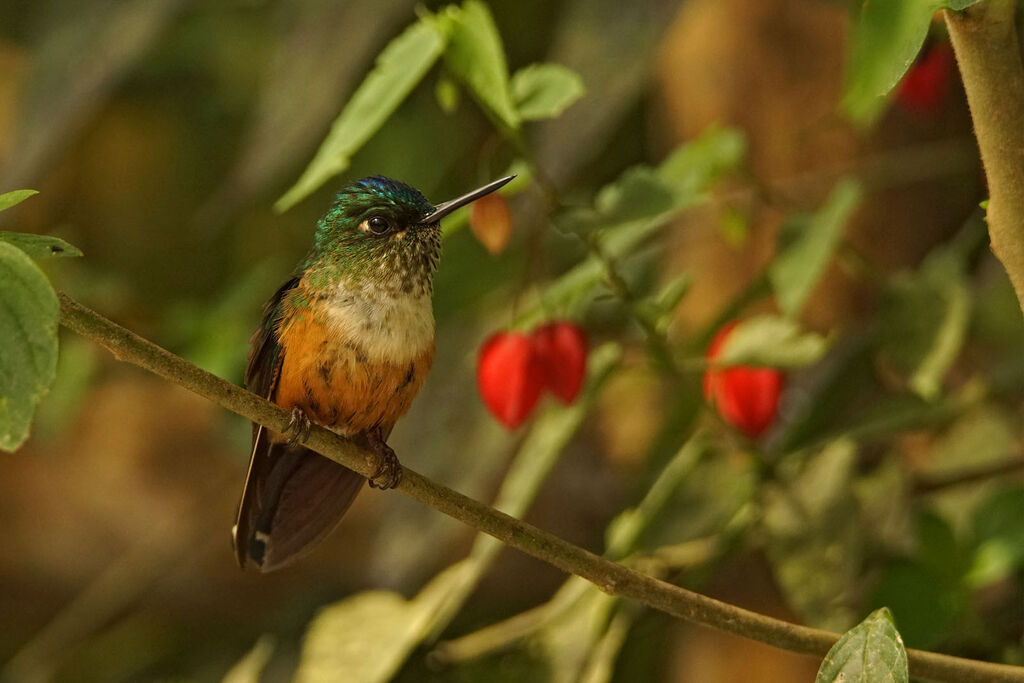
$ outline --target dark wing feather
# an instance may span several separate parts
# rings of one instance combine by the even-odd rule
[[[273,399],[283,354],[278,341],[277,328],[282,312],[281,307],[284,296],[298,284],[300,278],[294,277],[284,283],[267,302],[259,325],[250,340],[250,350],[244,378],[246,387],[254,393],[269,400]],[[254,533],[254,519],[258,506],[258,482],[265,478],[270,469],[270,441],[264,427],[253,423],[253,447],[236,518],[236,524],[232,531],[234,549],[239,566],[244,568],[248,553],[249,540]]]
[[[233,534],[236,558],[241,568],[251,561],[263,571],[271,571],[291,562],[312,547],[335,527],[356,496],[365,480],[361,475],[299,445],[273,442],[265,427],[254,424],[252,453]],[[281,302],[285,295],[298,284],[300,278],[293,278],[280,288],[267,304],[260,326],[252,337],[250,355],[245,377],[247,388],[271,401],[274,397],[284,352],[278,343],[277,328],[281,313]]]

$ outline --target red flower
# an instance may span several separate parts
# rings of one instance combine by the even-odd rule
[[[734,366],[720,369],[711,368],[706,371],[704,377],[704,392],[706,400],[715,407],[722,418],[748,436],[755,439],[760,436],[775,422],[784,379],[783,373],[773,368]],[[707,360],[714,360],[719,354],[724,343],[737,323],[733,322],[723,327],[715,336],[706,354]]]
[[[487,339],[481,347],[478,355],[477,376],[478,390],[485,404],[493,415],[509,429],[514,429],[528,418],[538,400],[545,381],[541,365],[537,356],[532,339],[521,333],[507,332],[498,332]]]
[[[536,329],[529,335],[513,332],[498,332],[489,337],[481,347],[478,355],[477,378],[478,389],[484,403],[493,415],[509,429],[515,429],[529,417],[538,401],[542,390],[548,389],[563,403],[570,404],[578,397],[584,381],[586,366],[586,340],[584,331],[571,323],[562,321],[547,324]]]
[[[535,329],[532,335],[533,341],[542,366],[546,388],[565,404],[572,404],[582,388],[586,367],[587,345],[585,333],[581,328],[571,323],[562,321],[551,323]]]
[[[949,92],[954,62],[954,58],[950,45],[946,43],[937,43],[925,49],[908,71],[899,86],[896,98],[899,103],[907,109],[916,113],[928,113],[936,110],[943,104]]]

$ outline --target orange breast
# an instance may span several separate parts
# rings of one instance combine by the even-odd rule
[[[329,328],[307,313],[293,320],[282,329],[280,341],[285,352],[274,401],[285,408],[300,407],[313,422],[333,428],[346,435],[379,427],[385,437],[399,418],[408,411],[431,366],[434,353],[434,344],[402,361],[372,360],[373,355],[354,338],[340,338],[326,333]]]

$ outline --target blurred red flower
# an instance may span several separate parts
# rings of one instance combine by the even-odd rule
[[[585,376],[587,347],[585,332],[579,327],[564,320],[541,326],[529,334],[504,331],[493,334],[481,346],[478,354],[477,377],[478,390],[485,405],[500,422],[510,429],[515,429],[530,416],[544,389],[550,390],[562,403],[570,404],[579,396]]]
[[[944,102],[949,92],[954,64],[954,57],[951,46],[947,43],[935,43],[924,50],[902,79],[897,92],[896,99],[904,108],[917,113],[930,113],[939,108]]]
[[[784,381],[784,374],[777,369],[762,367],[734,366],[720,369],[708,368],[703,378],[705,398],[718,412],[724,420],[751,438],[758,438],[773,424],[777,416],[779,401]],[[736,324],[734,321],[720,329],[710,344],[706,356],[708,360],[715,360]]]
[[[495,254],[501,253],[505,249],[509,242],[512,230],[512,222],[509,207],[504,197],[498,194],[490,194],[475,201],[470,208],[469,223],[471,230],[478,240],[490,253]]]
[[[532,334],[536,352],[541,362],[546,388],[565,404],[572,404],[579,394],[583,384],[586,368],[587,345],[585,332],[578,326],[566,321],[559,321],[542,326],[534,330]]]

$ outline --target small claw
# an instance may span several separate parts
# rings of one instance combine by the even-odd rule
[[[369,479],[369,487],[374,488],[387,489],[396,487],[402,481],[403,470],[395,453],[378,435],[372,434],[369,438],[371,447],[377,457],[377,469]]]
[[[299,406],[293,406],[290,419],[284,433],[287,437],[288,443],[293,445],[308,438],[311,430],[311,422],[309,418]]]

